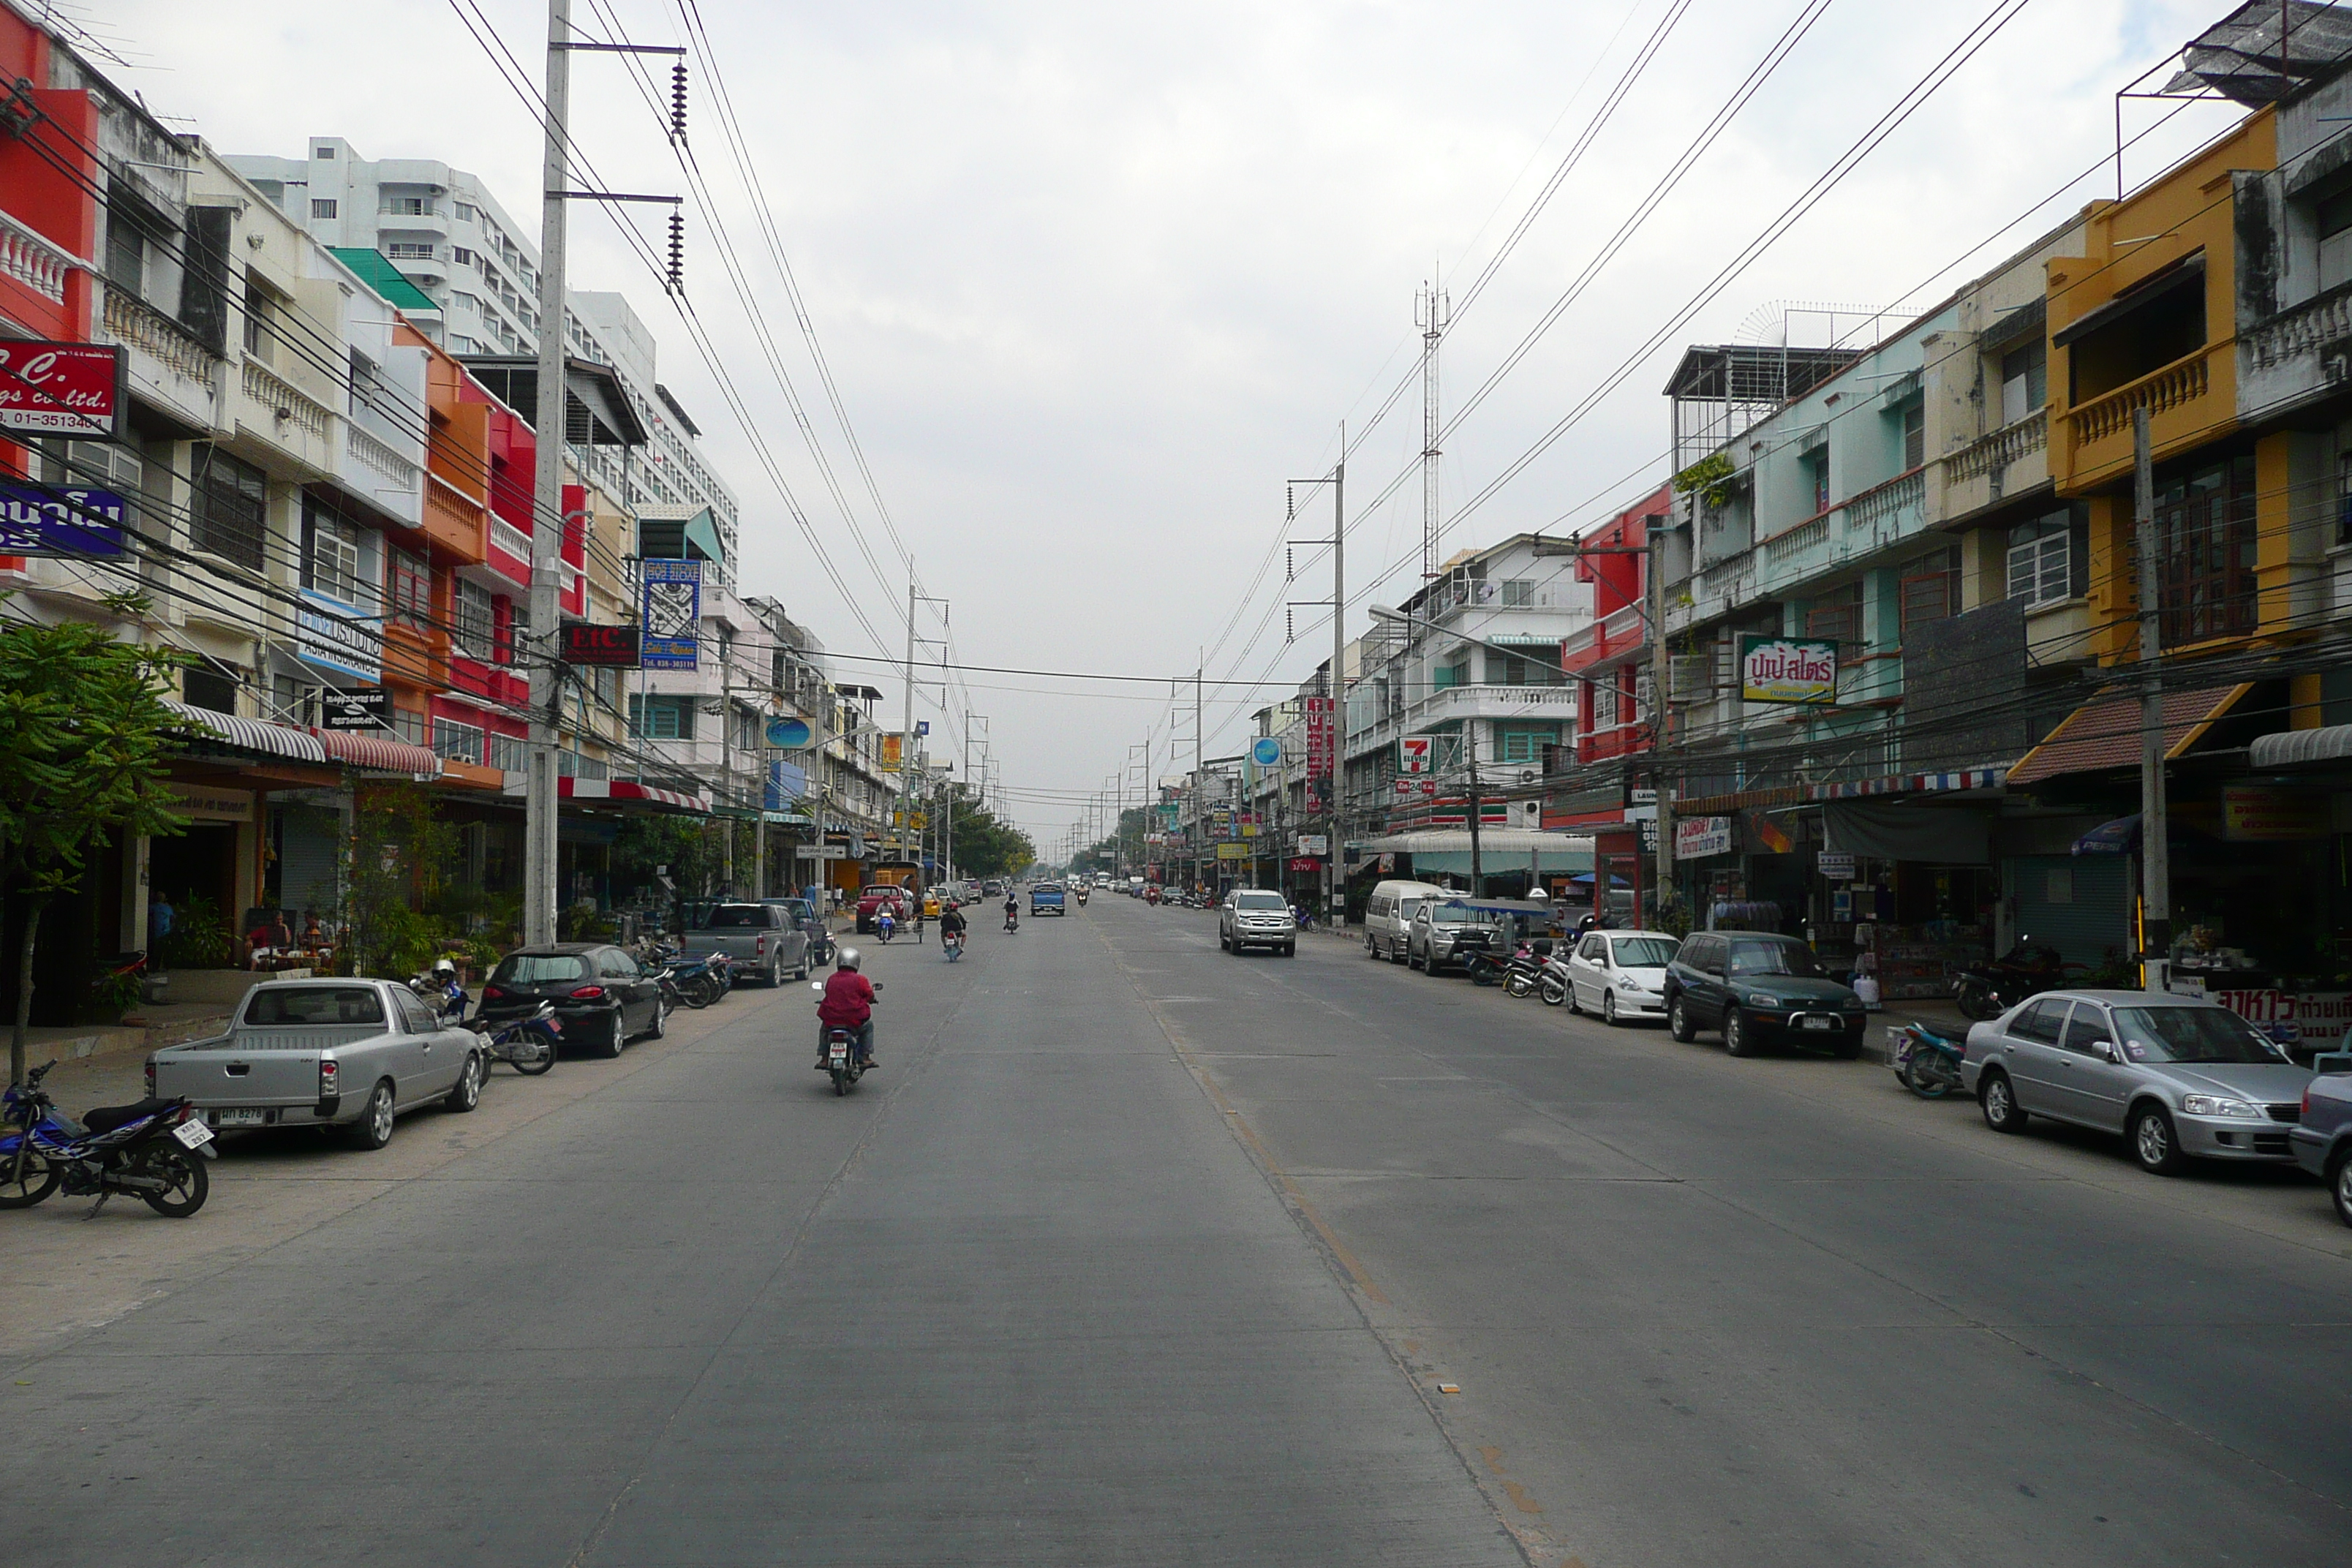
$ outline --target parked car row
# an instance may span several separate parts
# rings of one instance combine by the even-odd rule
[[[314,1127],[354,1148],[375,1150],[390,1142],[398,1117],[435,1104],[463,1113],[477,1107],[497,1053],[489,1037],[504,1024],[551,1016],[568,1054],[617,1058],[634,1039],[661,1037],[678,994],[670,964],[609,942],[562,942],[519,948],[506,954],[488,979],[468,1018],[460,991],[447,1011],[407,983],[362,978],[269,980],[250,986],[223,1034],[156,1050],[144,1064],[149,1099],[190,1103],[205,1125],[218,1131]],[[716,904],[699,917],[708,935],[741,939],[755,972],[772,982],[785,973],[804,977],[820,925],[782,904]],[[706,965],[716,978],[695,1000],[715,1000],[728,991],[729,958],[722,948],[709,954]]]
[[[2340,1070],[2315,1074],[2254,1026],[2211,999],[2140,991],[2066,989],[2038,992],[1968,1027],[1958,1078],[1994,1131],[2017,1135],[2036,1117],[2120,1136],[2129,1156],[2151,1173],[2178,1174],[2201,1160],[2296,1164],[2325,1182],[2338,1216],[2352,1226],[2352,1059],[2334,1058]],[[1663,932],[1599,930],[1585,931],[1544,963],[1545,998],[1616,1024],[1663,1016],[1674,1039],[1688,1043],[1703,1030],[1719,1033],[1728,1055],[1747,1057],[1776,1045],[1816,1047],[1843,1059],[1860,1055],[1870,1020],[1863,1000],[1795,936],[1746,931]],[[1475,901],[1426,883],[1381,882],[1370,897],[1365,920],[1367,954],[1427,971],[1481,964],[1504,936],[1496,901]]]

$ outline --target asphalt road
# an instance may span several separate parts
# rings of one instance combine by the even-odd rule
[[[904,942],[877,952],[882,1068],[845,1100],[816,1073],[807,992],[742,992],[614,1064],[568,1063],[536,1083],[501,1074],[474,1118],[422,1113],[379,1156],[261,1144],[231,1152],[207,1213],[183,1226],[116,1208],[82,1226],[79,1203],[0,1218],[20,1237],[11,1310],[57,1314],[8,1363],[0,1521],[6,1561],[570,1564],[835,1563],[2335,1564],[2352,1557],[2352,1253],[2315,1187],[2263,1173],[2145,1178],[2097,1138],[1995,1139],[1964,1106],[1911,1101],[1881,1068],[1787,1058],[1743,1061],[1373,963],[1331,938],[1286,959],[1221,955],[1210,916],[1108,899],[1009,938],[983,925],[961,965]],[[105,1310],[77,1315],[58,1249],[70,1224],[104,1262]],[[192,1247],[190,1232],[235,1236],[243,1205],[278,1216],[251,1245]],[[290,1194],[342,1182],[358,1194],[289,1215]]]

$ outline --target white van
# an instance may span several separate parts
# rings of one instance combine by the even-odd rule
[[[1365,923],[1369,955],[1396,963],[1406,963],[1408,931],[1415,909],[1430,899],[1448,896],[1446,889],[1433,884],[1409,880],[1385,880],[1376,885],[1366,906]]]

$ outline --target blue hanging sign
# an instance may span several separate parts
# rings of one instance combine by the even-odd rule
[[[1271,736],[1263,736],[1254,742],[1251,753],[1253,761],[1261,767],[1272,767],[1280,763],[1284,755],[1280,740]]]
[[[807,748],[813,741],[813,731],[806,721],[792,718],[771,718],[765,725],[766,744],[772,748],[782,750],[796,750]]]
[[[806,772],[797,765],[781,759],[770,761],[763,793],[763,809],[781,812],[790,803],[803,799],[807,794]]]
[[[120,495],[101,489],[66,489],[12,482],[0,484],[0,554],[48,557],[117,558],[128,553],[123,529],[128,514],[128,502]]]
[[[642,561],[641,618],[641,668],[653,669],[694,670],[697,667],[702,563],[698,561],[654,559]]]

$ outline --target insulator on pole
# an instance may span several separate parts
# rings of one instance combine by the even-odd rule
[[[687,131],[687,68],[683,60],[673,65],[671,137],[674,141],[685,141]]]
[[[670,292],[683,294],[683,247],[684,226],[682,213],[673,210],[669,219],[669,259],[667,287]]]

